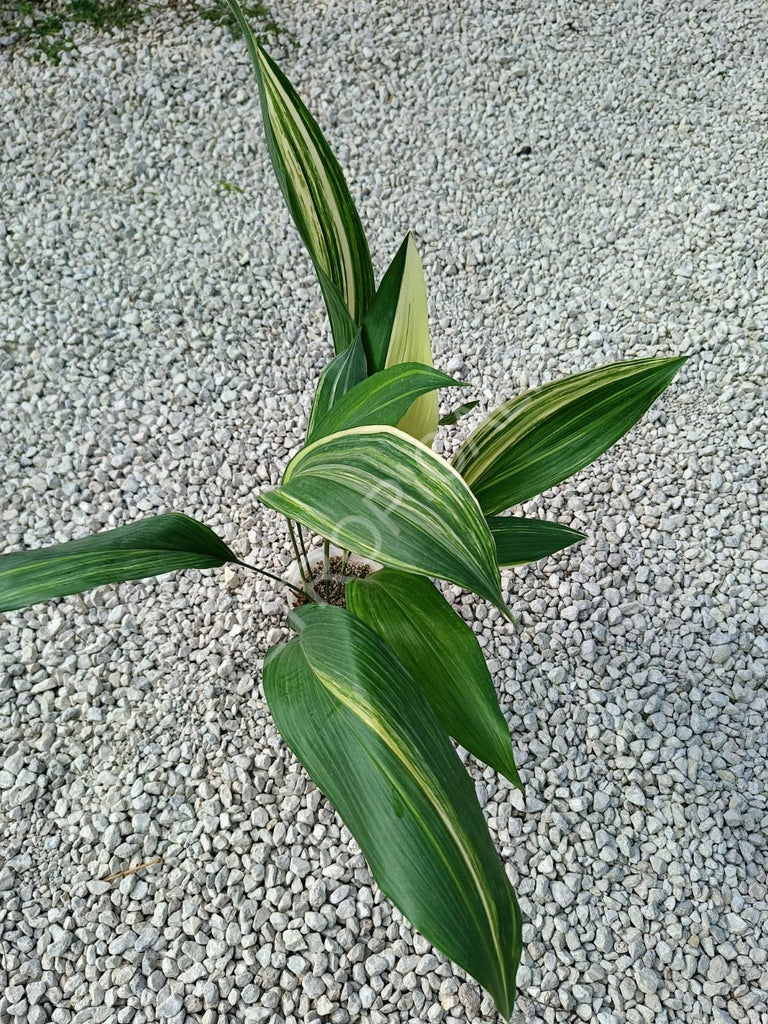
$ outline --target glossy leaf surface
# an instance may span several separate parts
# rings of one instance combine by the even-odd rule
[[[288,464],[281,488],[260,495],[262,503],[301,523],[336,544],[391,567],[450,580],[485,597],[509,616],[501,595],[495,544],[479,507],[463,480],[445,461],[395,427],[358,427],[325,437],[302,449]]]
[[[278,730],[356,838],[379,885],[423,935],[490,990],[502,1015],[510,1015],[521,948],[521,915],[515,896],[490,838],[474,789],[444,730],[412,677],[386,644],[365,624],[339,607],[315,606],[301,611],[299,636],[269,651],[264,666],[264,690]]]
[[[238,2],[228,0],[246,42],[257,76],[266,138],[275,172],[288,207],[316,268],[326,302],[337,352],[342,351],[351,344],[374,292],[373,274],[368,247],[361,223],[340,167],[317,124],[287,78],[254,37]]]
[[[396,426],[408,410],[419,397],[440,387],[462,387],[461,383],[432,367],[416,363],[402,363],[374,374],[356,385],[339,399],[308,435],[308,441],[357,426],[378,425]]]
[[[361,579],[350,579],[346,585],[347,609],[370,626],[392,649],[409,671],[447,732],[470,752],[503,774],[519,789],[523,789],[514,759],[508,727],[499,708],[493,682],[475,634],[427,578],[386,568]]]
[[[506,567],[525,564],[545,558],[562,549],[585,539],[584,534],[557,523],[534,519],[504,516],[503,517],[491,516],[487,520],[496,545],[499,567]]]
[[[529,392],[506,403],[489,415],[461,446],[452,462],[477,496],[485,514],[491,515],[526,500],[559,483],[597,458],[631,428],[668,385],[684,362],[683,358],[622,361],[564,378]]]
[[[439,421],[439,425],[453,425],[479,405],[479,400],[472,400],[457,407],[443,417]]]
[[[238,559],[209,528],[186,515],[170,513],[39,550],[20,551],[0,556],[0,611],[6,611],[81,592],[100,585],[144,578],[178,569],[215,567]]]

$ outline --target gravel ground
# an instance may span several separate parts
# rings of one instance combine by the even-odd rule
[[[520,631],[456,593],[488,653],[528,790],[525,805],[505,780],[470,763],[490,825],[529,920],[516,1021],[685,1024],[768,1021],[765,591],[768,555],[761,536],[761,474],[766,467],[766,6],[759,4],[445,0],[432,11],[349,2],[284,5],[274,14],[291,35],[272,48],[328,131],[358,199],[380,272],[408,228],[416,230],[429,283],[437,364],[469,379],[484,409],[531,385],[614,358],[684,352],[693,356],[668,393],[623,444],[527,509],[586,531],[582,548],[505,575]],[[411,930],[375,887],[355,843],[275,734],[259,685],[265,647],[284,635],[281,594],[251,577],[211,570],[110,588],[8,615],[0,622],[0,849],[0,1021],[266,1024],[496,1021],[490,999]],[[276,481],[305,428],[312,385],[331,350],[318,290],[267,165],[253,80],[241,45],[204,23],[183,28],[169,15],[123,37],[83,38],[81,57],[55,66],[0,54],[3,172],[0,182],[0,329],[3,547],[44,544],[175,508],[203,518],[252,561],[280,570],[290,561],[277,519],[257,505],[253,492]],[[151,864],[111,882],[106,877],[147,861]]]

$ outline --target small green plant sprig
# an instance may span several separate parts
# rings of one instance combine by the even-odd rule
[[[560,524],[502,514],[582,469],[619,439],[672,381],[684,358],[621,361],[573,375],[520,395],[493,411],[465,441],[449,464],[430,448],[438,423],[437,388],[461,386],[432,366],[424,275],[413,238],[408,234],[377,289],[365,234],[340,168],[315,121],[276,64],[257,43],[236,0],[229,0],[254,64],[269,152],[288,207],[313,260],[328,311],[335,352],[319,378],[304,445],[287,464],[280,487],[259,496],[265,506],[283,515],[300,572],[294,609],[287,619],[297,636],[268,650],[262,675],[267,702],[282,736],[356,837],[380,887],[431,942],[487,988],[504,1018],[511,1014],[522,947],[522,918],[517,899],[489,834],[472,782],[453,746],[455,740],[522,790],[507,726],[476,636],[433,584],[436,577],[470,590],[511,618],[502,594],[500,568],[535,561],[582,539],[583,535]],[[43,550],[14,552],[0,557],[0,610],[6,611],[102,585],[175,570],[245,563],[205,525],[174,512]],[[329,543],[342,548],[343,600],[328,604]],[[307,562],[305,529],[324,540],[324,588]],[[363,578],[345,575],[348,551],[384,565]],[[454,423],[473,403],[465,403],[443,420]],[[280,583],[280,578],[261,567],[248,566]]]

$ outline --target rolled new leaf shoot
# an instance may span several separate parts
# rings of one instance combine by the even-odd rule
[[[190,517],[176,512],[154,517],[87,537],[41,549],[20,551],[0,556],[0,611],[6,611],[81,592],[100,585],[140,579],[179,569],[217,567],[229,561],[238,562],[237,558],[211,529]]]

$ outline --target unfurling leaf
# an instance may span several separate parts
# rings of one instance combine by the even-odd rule
[[[505,1018],[511,1013],[521,949],[522,913],[491,840],[473,786],[438,719],[408,671],[383,640],[364,623],[339,607],[317,605],[301,610],[299,635],[287,644],[270,649],[264,664],[264,691],[279,732],[323,792],[329,798],[360,845],[378,884],[423,935],[488,989]]]
[[[144,578],[178,569],[215,567],[238,559],[208,527],[185,515],[171,512],[87,537],[38,550],[25,550],[0,556],[0,611],[8,611],[51,599],[78,593],[100,585]]]
[[[474,755],[501,772],[522,792],[523,787],[515,764],[508,727],[499,709],[493,682],[475,634],[427,578],[386,568],[361,579],[350,579],[346,585],[347,609],[366,623],[387,643],[409,671],[447,732]]]
[[[260,495],[262,503],[301,523],[340,546],[394,568],[449,580],[487,598],[509,617],[502,598],[494,540],[477,503],[461,477],[448,464],[402,431],[391,427],[372,426],[355,428],[319,439],[295,455],[285,471],[281,488]]]
[[[460,447],[453,462],[478,499],[484,512],[490,515],[522,502],[559,483],[591,462],[610,447],[635,424],[671,381],[686,358],[662,358],[618,362],[556,381],[511,400],[489,415]]]
[[[497,548],[497,559],[500,567],[507,567],[525,564],[542,559],[562,549],[585,539],[585,535],[577,531],[553,522],[519,517],[499,516],[488,516],[487,520]]]
[[[325,300],[337,353],[352,344],[374,292],[373,272],[367,243],[360,220],[340,167],[317,124],[287,78],[254,37],[238,3],[229,0],[229,4],[246,41],[258,82],[265,133],[275,172],[288,207],[316,268]]]
[[[339,399],[322,419],[314,425],[307,438],[309,442],[336,432],[359,426],[378,425],[395,426],[419,397],[439,387],[460,387],[464,385],[432,367],[416,363],[403,363],[376,373],[357,384]]]
[[[363,340],[371,373],[403,363],[415,362],[431,366],[432,358],[429,332],[427,296],[422,265],[412,235],[409,233],[384,276],[363,322]],[[438,422],[438,402],[436,393],[430,393],[418,398],[397,425],[402,430],[428,445],[432,445]]]

